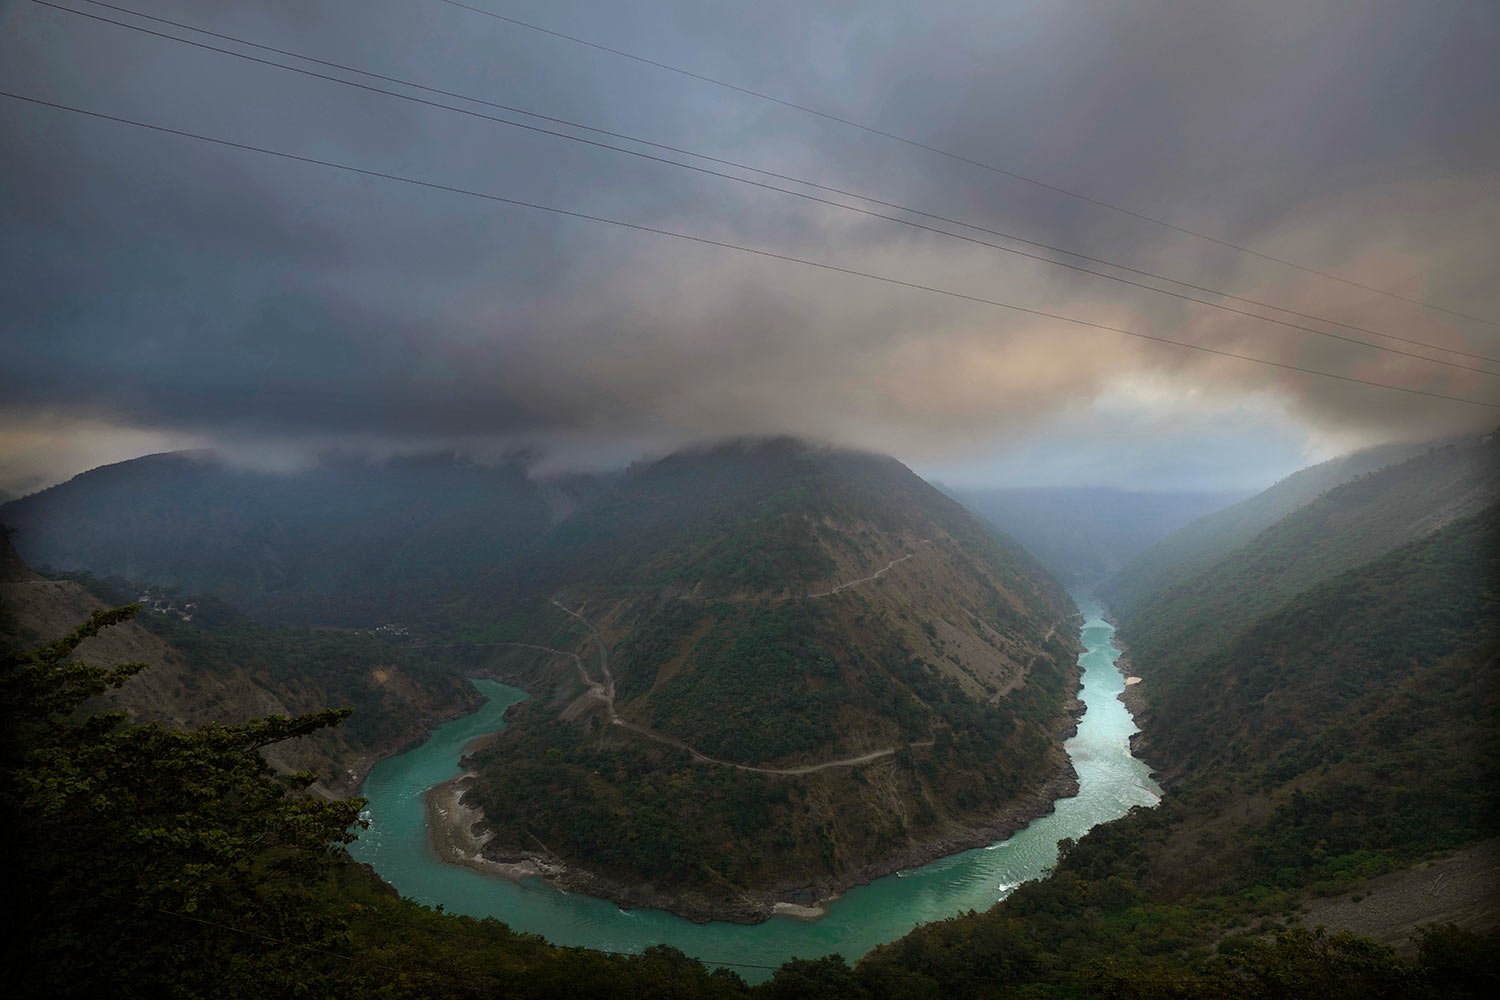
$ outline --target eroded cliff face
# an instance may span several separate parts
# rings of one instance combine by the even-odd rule
[[[338,692],[327,692],[289,669],[273,673],[260,663],[255,667],[199,663],[137,619],[107,629],[79,646],[77,657],[93,663],[142,662],[149,667],[99,699],[101,708],[121,710],[134,722],[158,722],[177,727],[193,727],[212,722],[235,723],[266,715],[294,715],[326,708],[338,702]],[[284,772],[309,770],[318,777],[315,792],[328,796],[352,795],[372,765],[382,757],[418,745],[428,734],[430,725],[474,709],[479,699],[462,680],[416,676],[393,664],[371,667],[361,682],[388,691],[390,703],[401,706],[401,716],[372,739],[349,727],[265,748],[263,755],[272,766]],[[29,569],[6,542],[0,544],[0,647],[25,648],[51,641],[69,632],[108,604],[75,581],[46,579]]]

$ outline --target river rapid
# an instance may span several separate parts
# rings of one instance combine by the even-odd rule
[[[518,931],[537,933],[556,944],[634,953],[654,944],[669,944],[709,964],[731,967],[751,983],[767,978],[773,968],[794,957],[812,958],[839,952],[852,963],[879,944],[894,940],[921,924],[992,906],[1023,882],[1041,877],[1057,861],[1060,840],[1080,837],[1097,824],[1117,818],[1135,805],[1155,805],[1161,794],[1146,765],[1130,755],[1129,737],[1138,730],[1119,697],[1124,679],[1115,664],[1121,652],[1113,644],[1114,630],[1090,594],[1072,595],[1086,618],[1081,633],[1082,700],[1087,707],[1076,734],[1065,745],[1080,779],[1078,795],[1057,800],[1055,811],[996,844],[953,855],[852,889],[826,906],[826,915],[812,920],[778,916],[759,924],[698,923],[658,910],[623,910],[610,901],[559,891],[534,878],[515,881],[441,861],[432,846],[424,800],[425,791],[458,775],[461,752],[475,739],[504,728],[504,711],[527,696],[521,690],[485,679],[473,682],[489,700],[479,711],[444,725],[422,747],[378,763],[363,784],[370,826],[349,849],[354,858],[369,863],[405,896],[458,913],[499,918]]]

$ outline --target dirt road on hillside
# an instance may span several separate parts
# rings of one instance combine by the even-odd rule
[[[582,659],[576,654],[547,647],[518,643],[507,643],[503,645],[542,650],[571,658],[591,695],[603,703],[611,723],[650,740],[685,751],[701,762],[756,773],[787,776],[808,774],[833,768],[854,767],[893,755],[903,749],[933,746],[932,739],[880,749],[858,756],[787,768],[772,768],[743,764],[712,757],[682,741],[622,718],[615,708],[615,684],[609,665],[607,647],[590,621],[581,613],[552,600],[552,604],[584,625],[595,645],[599,656],[599,668],[604,679],[602,683],[594,680],[583,665]],[[844,586],[851,586],[862,581],[854,581]]]

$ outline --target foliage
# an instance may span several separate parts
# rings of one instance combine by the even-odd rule
[[[666,884],[694,885],[715,884],[748,885],[761,869],[754,846],[767,838],[792,801],[793,786],[784,780],[726,768],[706,767],[692,761],[686,753],[637,742],[610,748],[595,747],[576,730],[528,704],[520,708],[500,740],[475,754],[473,762],[483,775],[473,792],[500,844],[531,851],[540,844],[568,859],[582,859],[593,869]]]
[[[186,732],[152,725],[126,726],[121,715],[79,713],[88,700],[134,675],[143,665],[93,666],[70,658],[80,642],[135,614],[130,607],[101,613],[57,643],[7,657],[0,669],[4,690],[3,798],[9,827],[19,845],[13,911],[20,927],[6,939],[7,969],[37,995],[95,994],[103,983],[119,995],[255,996],[295,990],[316,949],[333,945],[343,932],[337,921],[307,904],[311,887],[331,872],[363,801],[324,802],[297,794],[313,782],[311,774],[274,775],[257,750],[338,723],[349,712],[332,709],[296,718],[270,717],[232,726],[212,725]]]
[[[461,645],[412,646],[408,637],[369,630],[335,629],[271,625],[256,621],[211,595],[190,594],[177,587],[153,590],[178,610],[193,605],[190,619],[177,611],[145,611],[134,621],[166,642],[187,662],[183,696],[190,699],[207,677],[247,679],[293,709],[342,703],[355,711],[341,726],[312,736],[331,759],[397,752],[424,731],[427,720],[477,707],[478,697],[461,669]],[[77,572],[60,574],[107,601],[119,604],[140,591],[139,586],[119,578],[100,578]],[[222,716],[238,706],[214,705]]]
[[[1494,506],[1305,590],[1252,624],[1212,656],[1148,675],[1154,705],[1146,746],[1172,776],[1167,798],[1155,810],[1138,809],[1069,845],[1051,877],[1023,886],[992,911],[926,926],[870,955],[855,972],[878,995],[1117,997],[1370,997],[1481,996],[1496,964],[1498,942],[1449,927],[1428,931],[1413,963],[1365,940],[1282,925],[1305,893],[1346,891],[1364,878],[1500,833],[1500,736],[1493,725],[1500,708],[1500,510]]]
[[[1500,498],[1500,438],[1488,443],[1446,447],[1346,482],[1267,528],[1253,540],[1168,588],[1134,594],[1122,627],[1135,656],[1145,664],[1185,667],[1213,654],[1220,644],[1309,588],[1365,564],[1402,545],[1425,536],[1446,520],[1473,515]]]
[[[1402,443],[1379,446],[1342,456],[1293,474],[1259,494],[1198,519],[1144,551],[1101,585],[1098,594],[1123,621],[1132,618],[1140,605],[1154,595],[1163,594],[1198,576],[1224,557],[1253,541],[1260,533],[1341,484],[1406,461],[1432,449],[1430,445]]]
[[[819,610],[800,602],[740,613],[735,607],[720,608],[711,631],[697,643],[692,655],[695,670],[678,673],[656,688],[652,698],[653,726],[681,738],[710,756],[748,763],[767,763],[830,744],[835,714],[847,695],[840,668],[823,642],[829,629],[819,627]]]

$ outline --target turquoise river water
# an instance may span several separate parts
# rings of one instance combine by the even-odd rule
[[[423,798],[425,790],[458,775],[461,751],[476,738],[503,728],[504,710],[527,696],[516,688],[485,680],[474,681],[489,701],[477,712],[444,725],[422,747],[377,763],[364,784],[370,826],[349,849],[357,859],[369,863],[405,896],[453,912],[498,918],[517,930],[536,933],[557,944],[636,953],[653,944],[667,943],[709,964],[730,965],[751,982],[766,978],[770,969],[793,957],[812,958],[839,952],[851,963],[879,944],[896,939],[917,925],[992,906],[1022,882],[1040,877],[1056,862],[1061,839],[1077,839],[1096,824],[1117,818],[1136,805],[1155,805],[1160,795],[1146,765],[1131,756],[1128,741],[1137,728],[1118,696],[1123,687],[1111,626],[1088,594],[1073,595],[1086,618],[1081,633],[1082,700],[1088,706],[1076,735],[1065,744],[1081,781],[1078,796],[1057,800],[1056,809],[1000,843],[950,856],[852,889],[828,905],[825,916],[812,920],[776,917],[755,926],[726,923],[697,924],[660,910],[623,910],[607,900],[557,890],[536,879],[514,881],[439,861],[429,838]]]

